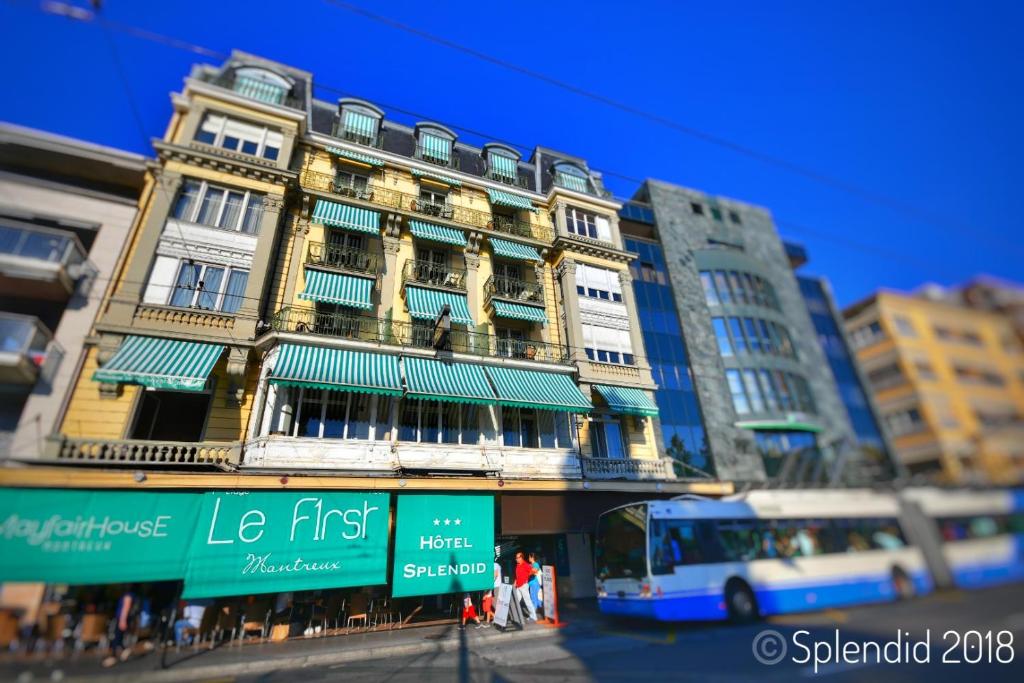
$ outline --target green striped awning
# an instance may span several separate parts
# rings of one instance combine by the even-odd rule
[[[372,138],[375,134],[377,122],[375,117],[349,109],[345,111],[343,122],[344,129],[349,132],[362,136]]]
[[[537,210],[532,204],[531,200],[523,196],[499,190],[488,188],[487,192],[489,196],[491,204],[496,205],[528,210],[536,212]]]
[[[311,222],[350,230],[375,234],[379,234],[379,224],[380,216],[379,212],[321,199],[318,199],[311,218]]]
[[[492,301],[495,316],[499,317],[523,320],[544,323],[547,321],[546,311],[543,307],[539,307],[518,303],[508,302],[496,299]]]
[[[650,397],[643,391],[637,388],[602,385],[594,385],[594,387],[606,400],[610,408],[614,413],[655,417],[659,415],[659,409]]]
[[[460,180],[444,175],[412,168],[411,172],[414,177],[431,179],[455,187],[461,187],[462,183]]]
[[[487,367],[486,372],[496,389],[499,405],[574,412],[590,412],[594,406],[582,393],[568,375],[501,367]]]
[[[511,180],[515,180],[517,176],[517,160],[513,158],[497,153],[491,152],[489,155],[490,166],[492,173]]]
[[[299,298],[319,302],[330,303],[364,309],[372,309],[371,292],[373,280],[361,277],[352,276],[306,268],[305,273],[305,289],[299,294]]]
[[[767,420],[765,421],[741,421],[734,423],[735,427],[758,431],[803,431],[817,433],[824,430],[820,425],[801,421],[777,420]]]
[[[426,133],[421,133],[419,137],[423,155],[430,158],[446,162],[447,163],[450,159],[451,140]]]
[[[402,394],[401,378],[398,356],[348,350],[326,348],[294,344],[282,344],[269,378],[270,382],[280,385],[319,388],[333,390],[398,396]]]
[[[492,250],[495,255],[514,259],[520,259],[534,261],[538,261],[542,258],[535,248],[499,238],[490,238]]]
[[[559,170],[556,174],[556,183],[560,186],[572,190],[584,193],[588,193],[588,182],[587,178],[573,173],[569,173]]]
[[[403,358],[404,373],[407,387],[406,397],[465,403],[494,404],[495,397],[481,366],[462,363],[453,363],[437,360],[412,357]]]
[[[274,104],[281,104],[285,97],[286,93],[285,89],[277,85],[263,81],[259,79],[245,76],[236,76],[233,85],[233,90],[244,96],[254,100]]]
[[[94,373],[92,379],[104,383],[125,383],[138,384],[156,389],[167,389],[187,391],[202,391],[213,367],[226,347],[220,345],[152,337],[128,336],[110,361]]]
[[[446,303],[451,307],[451,322],[470,325],[475,324],[469,311],[467,296],[454,293],[411,286],[406,286],[406,301],[411,317],[419,319],[435,320]]]
[[[340,157],[372,166],[376,167],[380,167],[384,166],[384,161],[373,156],[336,147],[327,147],[327,151],[331,154]]]
[[[467,241],[464,232],[457,229],[416,220],[410,220],[409,225],[411,234],[420,239],[450,244],[460,246],[467,246]]]

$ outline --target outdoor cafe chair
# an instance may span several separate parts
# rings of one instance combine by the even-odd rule
[[[110,620],[106,614],[84,614],[75,632],[75,652],[81,652],[89,645],[95,645],[101,650],[105,650],[108,642],[108,628]]]
[[[241,615],[238,637],[238,643],[242,644],[249,633],[258,633],[260,642],[264,641],[269,634],[272,611],[272,607],[269,600],[255,602],[247,606],[245,610]]]
[[[368,627],[368,622],[369,602],[367,596],[361,593],[356,593],[349,602],[346,621],[346,630],[350,631],[355,623],[361,622],[364,628]]]

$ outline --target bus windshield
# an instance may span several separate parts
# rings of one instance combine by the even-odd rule
[[[599,579],[629,578],[642,579],[647,573],[646,567],[647,507],[644,503],[616,509],[602,515],[599,520],[595,550],[595,560],[596,574]]]

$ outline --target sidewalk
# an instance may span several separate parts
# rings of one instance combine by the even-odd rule
[[[56,680],[96,683],[126,683],[145,679],[149,683],[218,678],[263,673],[280,669],[332,665],[365,660],[455,651],[464,647],[470,650],[494,648],[498,644],[553,637],[585,629],[592,625],[591,609],[571,609],[574,621],[566,628],[557,628],[541,624],[529,624],[521,631],[514,628],[504,632],[492,627],[477,629],[472,624],[463,632],[454,624],[305,639],[301,638],[282,643],[269,643],[240,646],[222,645],[212,650],[183,648],[177,654],[171,647],[166,654],[167,668],[161,668],[161,650],[140,655],[107,670],[100,665],[101,657],[91,652],[72,658],[49,662],[33,659],[21,659],[0,663],[0,680],[17,682]]]

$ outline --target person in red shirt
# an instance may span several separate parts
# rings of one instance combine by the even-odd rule
[[[514,587],[516,600],[525,603],[530,620],[537,622],[537,617],[536,610],[529,592],[529,580],[533,573],[533,568],[531,564],[527,562],[522,551],[518,551],[515,557],[516,561],[515,572],[515,582]]]

